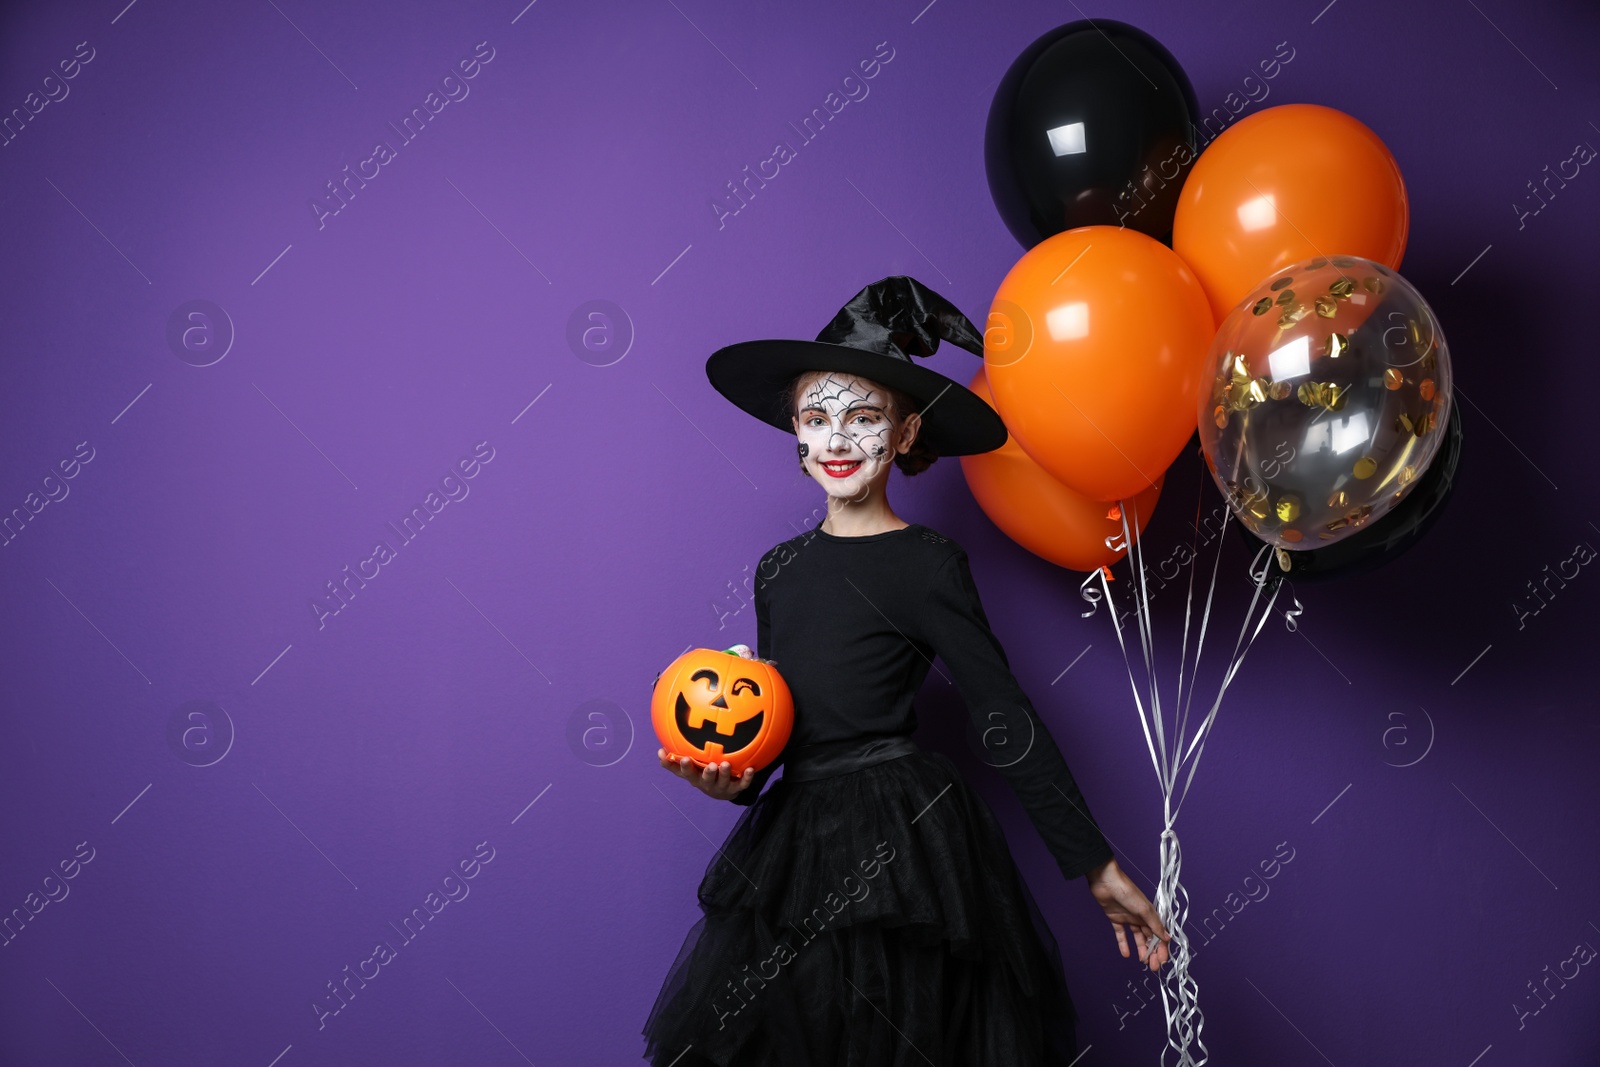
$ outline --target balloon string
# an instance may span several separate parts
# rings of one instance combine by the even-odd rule
[[[1209,581],[1200,629],[1197,639],[1196,652],[1191,680],[1189,700],[1184,707],[1180,734],[1187,725],[1189,709],[1197,686],[1199,669],[1213,604],[1217,577],[1224,545],[1226,529],[1225,524],[1223,529],[1219,531],[1217,549],[1213,557],[1213,567]],[[1186,603],[1186,625],[1191,611],[1191,604]]]
[[[1136,580],[1133,584],[1137,603],[1136,620],[1139,624],[1140,643],[1150,690],[1150,700],[1157,740],[1161,746],[1164,780],[1171,780],[1175,769],[1170,762],[1165,735],[1165,720],[1161,711],[1159,687],[1159,674],[1155,660],[1154,640],[1149,607],[1149,598],[1142,555],[1141,539],[1137,536],[1139,531],[1136,499],[1133,503],[1134,521],[1132,532],[1128,526],[1129,501],[1119,502],[1119,515],[1123,526],[1125,543],[1129,544],[1129,558]]]
[[[1146,673],[1146,684],[1153,691],[1148,695],[1150,714],[1146,712],[1146,697],[1141,696],[1139,683],[1134,674],[1115,604],[1111,597],[1108,569],[1099,572],[1111,614],[1144,734],[1164,795],[1169,795],[1176,770],[1170,766],[1163,721],[1159,711],[1158,695],[1154,691],[1155,668],[1151,654],[1151,633],[1149,626],[1148,596],[1143,594],[1138,581],[1131,581],[1135,615]],[[1137,568],[1142,558],[1137,539],[1128,527],[1126,501],[1119,501],[1118,511],[1122,526],[1122,545],[1128,548],[1130,566]],[[1152,717],[1154,721],[1152,738]]]
[[[1188,577],[1183,635],[1180,650],[1180,661],[1178,669],[1178,681],[1175,705],[1181,712],[1178,729],[1180,742],[1187,719],[1187,704],[1184,699],[1184,671],[1192,610],[1195,572],[1198,568],[1198,552],[1199,522],[1203,504],[1205,471],[1200,469],[1194,522],[1191,523],[1194,532],[1188,569]],[[1198,673],[1200,648],[1197,644],[1195,669]],[[1192,701],[1193,684],[1191,679],[1190,692]]]
[[[1192,955],[1186,929],[1189,906],[1188,894],[1180,883],[1181,852],[1178,836],[1169,821],[1161,836],[1161,877],[1156,904],[1168,932],[1169,966],[1162,975],[1160,988],[1167,1025],[1167,1046],[1162,1049],[1160,1063],[1165,1067],[1168,1049],[1176,1051],[1178,1067],[1202,1067],[1209,1059],[1202,1039],[1203,1017],[1198,1005],[1198,985],[1188,970]],[[1199,1048],[1198,1060],[1190,1052],[1191,1043]]]
[[[1215,700],[1196,738],[1199,748],[1190,764],[1190,771],[1179,799],[1179,809],[1186,796],[1212,725],[1227,690],[1240,669],[1250,648],[1271,614],[1272,608],[1282,584],[1280,578],[1268,576],[1267,569],[1273,564],[1271,544],[1263,546],[1256,556],[1256,560],[1267,554],[1266,566],[1258,576],[1252,567],[1252,576],[1255,580],[1255,589],[1245,622],[1246,627],[1266,584],[1273,586],[1254,629],[1241,649],[1236,643],[1236,654],[1225,675]]]
[[[1185,926],[1188,910],[1188,896],[1179,879],[1181,856],[1173,823],[1176,815],[1171,802],[1177,767],[1168,768],[1164,728],[1156,698],[1152,693],[1151,704],[1156,720],[1153,736],[1115,605],[1111,598],[1108,574],[1101,570],[1101,583],[1110,611],[1147,744],[1163,792],[1164,818],[1156,906],[1169,935],[1169,968],[1162,976],[1162,992],[1169,1047],[1178,1051],[1178,1067],[1200,1067],[1209,1060],[1200,1037],[1204,1021],[1198,1005],[1198,985],[1187,971],[1191,954]],[[1147,586],[1143,584],[1142,554],[1137,540],[1127,528],[1127,507],[1124,501],[1120,510],[1123,524],[1123,545],[1128,547],[1130,564],[1138,573],[1138,579],[1130,582],[1148,680],[1153,690],[1157,674],[1153,658],[1153,631]],[[1202,1053],[1197,1061],[1188,1050],[1192,1042]],[[1162,1062],[1164,1067],[1168,1049],[1163,1047]],[[1168,986],[1176,1003],[1169,1002]],[[1181,748],[1181,732],[1176,741]],[[1136,510],[1134,530],[1138,529]]]
[[[1120,501],[1122,544],[1116,545],[1107,537],[1107,547],[1125,549],[1133,574],[1129,583],[1148,692],[1142,692],[1110,586],[1109,566],[1101,568],[1081,585],[1082,598],[1098,605],[1089,588],[1096,575],[1111,616],[1146,743],[1162,791],[1164,823],[1155,907],[1168,931],[1169,968],[1163,973],[1161,989],[1168,1036],[1160,1061],[1165,1067],[1169,1050],[1177,1053],[1176,1067],[1202,1067],[1210,1059],[1201,1038],[1204,1019],[1198,1003],[1198,986],[1189,970],[1192,954],[1186,928],[1190,899],[1180,880],[1182,854],[1174,827],[1223,699],[1270,614],[1283,581],[1271,573],[1270,544],[1257,553],[1248,571],[1255,589],[1217,693],[1187,748],[1184,741],[1213,604],[1224,538],[1219,534],[1185,700],[1184,675],[1194,599],[1194,566],[1189,577],[1179,669],[1179,694],[1176,705],[1175,761],[1170,759],[1160,699],[1148,586],[1144,570],[1136,504]],[[1196,523],[1191,560],[1198,565],[1198,527]],[[1177,780],[1187,762],[1188,770],[1174,804]],[[1267,601],[1256,616],[1265,591]],[[1128,517],[1130,510],[1134,516],[1131,531]]]
[[[1189,686],[1189,694],[1183,703],[1179,728],[1180,736],[1187,727],[1189,712],[1196,686],[1215,584],[1225,533],[1225,528],[1219,532],[1217,549],[1213,559],[1213,568],[1207,592],[1203,619],[1197,638],[1195,655]],[[1198,551],[1199,520],[1204,494],[1205,471],[1199,471],[1201,482],[1197,492],[1195,535],[1196,539],[1192,546],[1194,555],[1189,576],[1189,587],[1185,607],[1185,634],[1186,638],[1192,617],[1194,578],[1200,566]],[[1180,660],[1180,686],[1182,677],[1182,664]]]
[[[1130,682],[1130,686],[1153,766],[1159,781],[1165,782],[1166,776],[1164,772],[1165,750],[1163,745],[1158,757],[1158,747],[1152,736],[1149,721],[1129,657],[1115,603],[1112,599],[1109,586],[1108,567],[1095,572],[1105,591],[1105,601],[1108,605]]]

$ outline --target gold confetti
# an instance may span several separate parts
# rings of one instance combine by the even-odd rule
[[[1219,404],[1214,410],[1213,416],[1216,424],[1219,429],[1226,428],[1228,417],[1226,408]]]
[[[1342,269],[1347,269],[1356,265],[1355,260],[1347,257],[1334,257],[1331,262],[1334,267]]]
[[[1297,400],[1309,407],[1322,407],[1332,410],[1342,410],[1349,391],[1349,386],[1341,387],[1333,383],[1308,381],[1301,384],[1296,391]]]
[[[1292,387],[1288,382],[1282,381],[1277,381],[1272,383],[1268,393],[1273,400],[1281,400],[1286,398],[1292,393]]]
[[[1269,287],[1271,291],[1277,291],[1282,289],[1291,284],[1293,280],[1291,276],[1286,276],[1273,282]]]
[[[1419,384],[1419,394],[1422,399],[1426,401],[1430,401],[1434,398],[1435,392],[1435,383],[1433,379],[1429,378],[1424,378]]]
[[[1350,344],[1347,335],[1336,333],[1330,333],[1326,341],[1324,354],[1331,358],[1337,358],[1350,348]]]
[[[1344,508],[1347,504],[1347,496],[1343,490],[1335,490],[1329,497],[1326,506],[1330,508]]]
[[[1401,412],[1398,417],[1399,423],[1407,433],[1416,433],[1415,424],[1408,413]]]
[[[1356,479],[1363,480],[1372,476],[1377,468],[1377,462],[1371,456],[1363,456],[1353,464],[1352,474]]]
[[[1295,292],[1291,289],[1287,289],[1279,293],[1276,303],[1281,306],[1285,306],[1294,302],[1295,298]]]
[[[1330,286],[1329,293],[1339,299],[1348,299],[1355,291],[1355,282],[1347,277],[1341,277]]]
[[[1252,313],[1257,316],[1264,315],[1273,305],[1273,298],[1263,297],[1252,306]]]
[[[1331,318],[1335,315],[1337,308],[1335,300],[1328,296],[1319,296],[1315,298],[1314,304],[1317,314],[1326,318]]]
[[[1371,505],[1362,505],[1348,516],[1349,523],[1353,526],[1359,526],[1368,519],[1372,511]]]
[[[1270,383],[1264,378],[1259,378],[1251,381],[1245,393],[1247,401],[1251,406],[1264,402],[1267,398],[1267,388]]]
[[[1320,257],[1310,261],[1306,264],[1306,268],[1312,270],[1320,269],[1326,266],[1328,262],[1325,258]]]
[[[1416,465],[1408,464],[1401,469],[1398,480],[1400,485],[1405,486],[1412,482],[1416,476]]]
[[[1385,286],[1383,279],[1377,276],[1369,276],[1362,279],[1361,286],[1368,292],[1374,294],[1380,294],[1384,292]]]
[[[1404,377],[1398,369],[1392,367],[1385,370],[1384,375],[1384,382],[1386,389],[1391,391],[1398,390],[1402,385],[1404,381]],[[1431,383],[1425,383],[1425,385],[1431,388]]]
[[[1309,314],[1309,309],[1303,304],[1297,304],[1284,309],[1279,317],[1278,326],[1280,330],[1288,328],[1298,322]]]
[[[1275,507],[1275,511],[1279,520],[1285,522],[1292,522],[1299,517],[1301,509],[1299,500],[1291,495],[1285,495],[1278,500]]]

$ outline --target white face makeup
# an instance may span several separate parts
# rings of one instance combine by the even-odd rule
[[[796,432],[803,464],[830,496],[847,497],[859,495],[887,474],[894,457],[894,428],[888,416],[889,399],[882,389],[852,374],[839,372],[821,375],[803,390],[797,403]]]

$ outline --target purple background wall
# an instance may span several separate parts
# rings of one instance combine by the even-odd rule
[[[754,336],[810,336],[860,285],[892,272],[919,276],[978,319],[1019,249],[992,212],[980,142],[991,90],[1013,56],[1042,31],[1079,16],[1074,5],[634,3],[312,5],[296,0],[232,6],[113,2],[12,8],[0,39],[0,111],[66,87],[0,149],[4,288],[0,513],[56,495],[0,548],[4,639],[1,914],[59,896],[7,934],[0,952],[0,1058],[6,1063],[619,1063],[639,1057],[638,1027],[696,909],[696,880],[739,811],[672,781],[656,766],[645,701],[652,674],[687,645],[754,641],[744,584],[763,550],[815,521],[821,494],[795,471],[790,444],[716,396],[701,369],[713,347]],[[1298,634],[1270,621],[1221,716],[1179,824],[1194,911],[1237,906],[1260,861],[1293,851],[1261,897],[1195,939],[1206,1040],[1216,1063],[1594,1064],[1600,977],[1578,962],[1600,938],[1592,769],[1600,742],[1588,673],[1600,576],[1548,581],[1580,544],[1600,545],[1590,433],[1598,175],[1588,165],[1535,214],[1528,184],[1600,137],[1592,6],[1251,0],[1223,5],[1131,3],[1087,11],[1143,26],[1177,54],[1209,110],[1286,43],[1293,53],[1260,104],[1315,101],[1371,124],[1400,159],[1414,211],[1404,271],[1434,305],[1453,348],[1468,439],[1456,498],[1426,544],[1373,576],[1294,590],[1306,607]],[[1080,619],[1077,580],[1012,545],[976,508],[953,460],[890,490],[896,509],[966,545],[999,635],[1130,871],[1156,870],[1158,795],[1107,613]],[[1003,781],[966,749],[960,700],[935,678],[922,698],[922,742],[953,754],[990,799],[1062,945],[1090,1064],[1156,1062],[1163,1018],[1081,881],[1065,885]],[[1192,453],[1180,459],[1145,545],[1155,561],[1187,539],[1200,483]],[[482,41],[493,56],[410,144],[390,129]],[[810,144],[790,129],[880,45],[893,58]],[[488,456],[410,544],[390,530],[480,443]],[[782,139],[799,154],[721,226],[711,203]],[[396,155],[321,226],[311,203],[382,138]],[[321,625],[311,604],[382,539],[397,553]],[[327,988],[385,939],[399,949],[338,1013]],[[456,896],[408,943],[392,925],[447,887]],[[1230,543],[1222,607],[1242,614],[1244,550]],[[590,301],[609,301],[609,333],[571,341]],[[977,362],[951,348],[933,365],[965,379]],[[180,327],[194,300],[215,306],[185,340]],[[43,82],[84,41],[75,78]]]

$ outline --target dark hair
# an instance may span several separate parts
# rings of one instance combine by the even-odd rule
[[[906,453],[895,453],[893,461],[902,474],[909,477],[924,471],[939,458],[939,454],[922,440],[920,429]],[[905,418],[921,410],[914,399],[902,391],[863,376],[863,381],[868,381],[887,395],[890,410],[887,414],[897,431]],[[791,380],[782,395],[783,406],[791,415],[795,415],[802,384],[819,375],[829,373],[825,371],[804,371]]]

